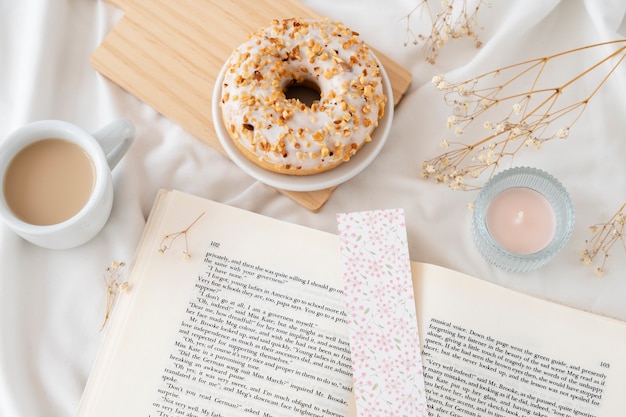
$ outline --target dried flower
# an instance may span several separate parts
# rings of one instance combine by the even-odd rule
[[[420,0],[418,4],[405,16],[407,37],[406,46],[410,43],[414,45],[422,44],[425,60],[431,64],[435,64],[440,49],[444,47],[450,39],[455,40],[463,38],[468,38],[472,40],[476,48],[479,48],[482,44],[476,31],[478,27],[478,12],[483,4],[483,0],[478,0],[477,4],[471,8],[466,0],[441,1],[440,6],[442,10],[436,13],[428,0]],[[420,33],[416,34],[411,28],[411,19],[418,11],[420,15],[427,14],[431,24],[430,34],[426,35]],[[446,88],[435,82],[438,88]]]
[[[120,282],[122,274],[122,269],[126,266],[124,262],[113,261],[110,266],[105,269],[104,281],[106,286],[107,292],[105,306],[105,315],[99,331],[103,330],[109,318],[115,303],[118,294],[129,290],[129,285],[127,281]]]
[[[623,248],[626,250],[626,243],[624,239],[624,233],[626,225],[626,201],[609,220],[605,223],[594,225],[588,228],[589,232],[593,234],[592,238],[585,241],[586,247],[582,252],[582,256],[579,260],[585,265],[589,265],[596,261],[597,257],[601,257],[599,266],[595,269],[595,275],[603,275],[607,261],[610,255],[610,251],[616,243],[621,242]]]
[[[183,259],[188,261],[191,257],[189,251],[187,235],[188,232],[192,227],[206,212],[202,212],[191,224],[184,229],[175,233],[167,234],[163,237],[158,250],[159,253],[163,254],[172,247],[174,243],[180,236],[184,236],[185,248],[183,251]]]
[[[431,170],[422,173],[422,177],[445,183],[461,190],[474,190],[481,187],[473,183],[456,181],[448,182],[440,180],[449,176],[474,179],[487,170],[492,176],[504,160],[513,158],[520,150],[530,148],[539,149],[548,141],[567,138],[573,125],[579,120],[593,97],[626,58],[626,40],[618,40],[583,47],[503,67],[459,83],[448,83],[441,74],[433,78],[434,86],[444,93],[444,101],[454,109],[446,124],[457,136],[478,131],[472,128],[475,123],[487,130],[487,134],[480,133],[481,138],[471,144],[456,142],[445,153],[424,162]],[[601,58],[596,58],[591,66],[573,75],[568,75],[558,85],[546,85],[542,77],[552,66],[557,66],[555,74],[563,73],[558,67],[566,57],[578,59],[580,53],[602,52]],[[565,92],[577,82],[593,85],[592,91],[582,97],[573,97]],[[559,123],[558,128],[551,128],[555,121]]]

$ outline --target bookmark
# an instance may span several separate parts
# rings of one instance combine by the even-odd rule
[[[427,409],[420,346],[404,215],[401,209],[337,214],[344,279],[344,285],[353,369],[354,387],[358,417],[427,417]]]

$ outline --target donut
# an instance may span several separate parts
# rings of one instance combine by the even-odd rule
[[[271,25],[255,32],[231,54],[225,65],[220,105],[223,123],[237,148],[244,156],[258,165],[273,172],[292,175],[308,175],[326,171],[348,161],[368,142],[372,141],[372,134],[383,114],[387,99],[383,91],[383,80],[379,64],[367,45],[359,39],[359,35],[342,24],[328,19],[310,20],[292,18],[283,20],[274,20]],[[289,97],[287,91],[294,86],[303,86],[318,91],[319,98],[308,104],[296,97]]]

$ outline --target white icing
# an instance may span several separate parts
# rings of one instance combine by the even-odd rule
[[[259,30],[235,50],[228,61],[224,76],[221,107],[224,121],[233,139],[256,155],[258,159],[285,173],[299,173],[320,172],[348,159],[368,140],[383,113],[386,99],[382,91],[382,80],[378,64],[362,41],[358,40],[357,35],[341,24],[325,20],[313,21],[289,20],[276,21],[269,27]],[[308,107],[296,99],[286,99],[284,92],[290,82],[314,84],[320,89],[320,101]]]

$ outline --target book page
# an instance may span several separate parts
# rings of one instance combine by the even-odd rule
[[[261,216],[177,192],[167,192],[159,197],[145,233],[135,264],[129,274],[130,292],[121,296],[81,403],[79,416],[221,417],[232,416],[354,416],[351,363],[336,236]]]
[[[177,192],[164,192],[158,197],[128,277],[129,291],[120,295],[78,410],[78,416],[217,417],[236,416],[356,416],[337,236],[261,216]],[[413,278],[429,417],[458,416],[538,416],[611,417],[622,414],[626,406],[626,363],[622,357],[626,339],[626,324],[520,294],[462,274],[431,265],[412,263]]]
[[[423,351],[424,378],[428,395],[429,417],[462,416],[612,417],[623,414],[626,404],[626,363],[623,350],[626,345],[626,323],[603,317],[524,295],[459,273],[434,266],[413,263],[414,283]]]

